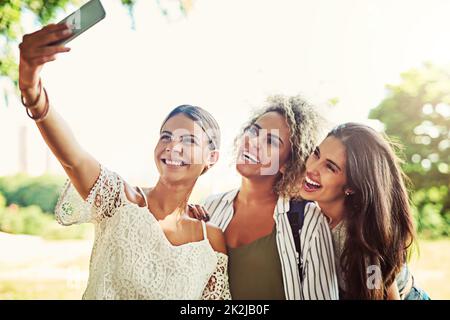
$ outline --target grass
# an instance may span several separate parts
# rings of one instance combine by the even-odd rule
[[[450,299],[450,239],[444,239],[440,240],[419,240],[419,253],[412,256],[410,267],[417,283],[429,294],[432,299]]]
[[[68,285],[67,280],[47,280],[43,281],[37,280],[16,280],[12,281],[0,281],[0,300],[30,300],[28,299],[37,300],[79,300],[85,288],[82,288]]]

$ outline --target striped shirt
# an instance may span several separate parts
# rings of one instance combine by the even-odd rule
[[[298,266],[298,256],[287,214],[289,210],[289,198],[279,197],[273,215],[276,227],[276,237],[278,252],[280,258],[285,296],[287,300],[338,300],[338,285],[335,267],[332,237],[326,218],[314,203],[308,203],[305,208],[304,224],[300,233],[302,262],[303,268],[303,282],[300,281]],[[239,189],[235,189],[228,192],[208,197],[203,204],[211,217],[211,222],[225,231],[234,215],[233,203]]]

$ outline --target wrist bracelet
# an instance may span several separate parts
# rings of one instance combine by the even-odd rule
[[[45,106],[43,111],[42,114],[38,115],[39,116],[34,116],[31,114],[30,113],[30,108],[26,108],[26,112],[29,118],[33,119],[36,123],[42,122],[46,117],[48,115],[49,107],[49,101],[47,92],[45,88],[43,88],[43,89],[45,96]]]

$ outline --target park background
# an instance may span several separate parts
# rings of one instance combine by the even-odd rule
[[[133,185],[149,186],[155,183],[158,174],[153,161],[153,148],[157,141],[160,123],[173,107],[186,103],[205,107],[216,117],[222,128],[223,142],[221,159],[218,165],[199,179],[191,201],[200,201],[207,194],[224,191],[238,185],[239,179],[231,163],[232,140],[253,109],[260,107],[268,95],[281,93],[291,95],[300,94],[315,104],[327,120],[327,128],[348,121],[362,122],[384,132],[404,145],[400,154],[405,161],[403,168],[412,182],[410,193],[419,240],[411,262],[416,281],[435,299],[450,299],[450,130],[450,43],[448,39],[450,2],[445,0],[349,0],[331,1],[275,0],[102,0],[107,13],[105,19],[68,45],[73,50],[44,67],[42,77],[52,103],[67,121],[81,144],[106,166],[118,172]],[[65,178],[64,172],[46,146],[33,122],[26,117],[17,88],[18,45],[23,34],[36,31],[44,24],[58,21],[87,1],[73,0],[1,0],[0,8],[0,299],[79,299],[86,285],[93,230],[91,225],[61,227],[54,221],[53,210]]]

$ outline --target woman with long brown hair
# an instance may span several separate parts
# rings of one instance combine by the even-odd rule
[[[334,128],[322,143],[316,148],[306,162],[306,171],[300,193],[303,199],[315,201],[330,221],[333,236],[335,256],[339,282],[341,299],[393,299],[397,298],[412,299],[426,299],[427,295],[413,283],[413,279],[406,267],[408,251],[414,239],[414,230],[407,189],[405,185],[405,176],[400,167],[400,161],[395,153],[393,144],[385,137],[368,126],[355,123],[347,123]]]

